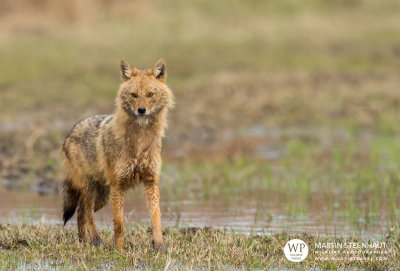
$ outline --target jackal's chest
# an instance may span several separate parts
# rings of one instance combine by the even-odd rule
[[[132,187],[142,182],[146,181],[150,181],[156,177],[159,174],[161,163],[160,159],[151,155],[148,153],[142,153],[141,155],[134,157],[126,157],[122,159],[117,168],[116,174],[121,186],[127,188]]]

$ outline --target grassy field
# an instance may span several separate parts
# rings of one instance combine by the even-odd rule
[[[339,239],[306,235],[294,236],[284,234],[269,236],[250,236],[209,229],[189,228],[167,228],[164,233],[165,241],[168,246],[168,251],[164,254],[155,254],[151,246],[151,232],[145,227],[141,226],[133,228],[127,235],[127,244],[124,252],[120,253],[114,250],[112,244],[112,233],[108,230],[102,230],[100,234],[105,237],[105,247],[98,248],[78,242],[76,236],[76,231],[43,225],[34,226],[1,224],[0,241],[0,248],[4,251],[0,255],[0,268],[4,269],[25,268],[31,269],[84,270],[102,269],[113,270],[122,270],[134,268],[141,270],[167,269],[172,270],[232,270],[265,269],[265,267],[281,269],[294,269],[299,270],[319,268],[320,270],[347,269],[389,270],[394,269],[400,264],[398,255],[399,243],[392,237],[387,237],[386,248],[374,250],[384,252],[384,254],[371,255],[368,249],[359,249],[360,254],[356,253],[347,256],[359,258],[355,260],[329,261],[321,259],[321,255],[312,253],[301,263],[291,263],[285,260],[282,249],[287,241],[293,238],[302,238],[310,247],[310,251],[318,251],[316,247],[318,243],[344,242],[351,243],[364,242],[355,238],[343,238]],[[383,257],[385,260],[376,260],[375,257]],[[345,251],[343,248],[337,251]]]
[[[128,236],[130,249],[122,256],[112,250],[110,230],[102,230],[108,244],[102,249],[85,247],[85,254],[77,253],[74,231],[51,226],[0,225],[0,268],[25,267],[61,268],[64,260],[84,269],[130,266],[163,269],[169,261],[173,269],[196,268],[245,269],[266,267],[339,269],[343,268],[392,269],[398,265],[398,233],[400,196],[400,90],[400,37],[399,2],[392,0],[304,1],[153,1],[60,1],[59,6],[48,0],[20,1],[4,0],[0,6],[0,181],[10,187],[28,189],[34,185],[56,192],[63,177],[59,161],[59,152],[63,139],[74,122],[87,116],[112,112],[119,81],[119,63],[122,58],[140,68],[151,67],[161,56],[167,60],[168,84],[176,95],[176,107],[171,113],[163,152],[164,162],[161,183],[162,200],[182,202],[186,200],[247,204],[255,202],[260,219],[270,219],[270,205],[279,206],[280,215],[307,217],[315,213],[328,212],[328,222],[334,224],[339,214],[352,228],[351,234],[363,231],[371,225],[379,225],[385,232],[377,232],[375,238],[388,241],[393,248],[389,261],[319,262],[310,257],[300,265],[288,265],[281,250],[289,235],[277,235],[260,237],[237,235],[210,230],[186,233],[176,228],[168,228],[165,235],[171,251],[166,255],[151,254],[146,226],[139,226]],[[312,242],[347,238],[343,236],[296,236]]]

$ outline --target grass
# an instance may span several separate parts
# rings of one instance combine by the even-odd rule
[[[313,139],[306,139],[293,138],[285,139],[286,144],[281,158],[269,161],[241,156],[227,160],[223,159],[216,159],[211,164],[209,160],[166,163],[162,174],[161,187],[163,197],[166,201],[185,197],[189,193],[190,199],[207,200],[224,199],[228,205],[243,201],[257,202],[260,207],[273,202],[281,202],[282,212],[291,215],[307,215],[310,208],[314,208],[317,201],[320,212],[325,206],[333,212],[344,213],[351,223],[355,223],[361,219],[373,223],[383,220],[393,226],[398,220],[399,189],[400,185],[399,173],[400,169],[399,160],[400,146],[398,137],[381,137],[360,139],[357,135],[346,139],[342,138],[343,142],[330,145],[322,146],[320,140],[327,140],[323,137],[319,138],[315,134]],[[269,212],[267,207],[261,208],[263,212]],[[267,195],[274,195],[270,200]],[[333,208],[334,203],[339,206]]]
[[[268,236],[257,236],[228,233],[222,230],[191,228],[167,228],[164,233],[164,238],[169,250],[166,254],[156,254],[151,247],[151,234],[147,228],[142,226],[131,228],[126,234],[126,244],[124,253],[119,253],[113,249],[112,232],[107,229],[103,229],[100,234],[104,237],[105,246],[99,248],[77,242],[76,231],[69,227],[63,228],[58,226],[38,225],[33,226],[1,224],[0,239],[0,266],[2,270],[7,269],[24,268],[66,270],[77,269],[81,270],[94,269],[123,270],[127,269],[162,270],[167,267],[179,270],[183,269],[208,270],[245,269],[285,268],[298,270],[311,269],[318,267],[323,270],[352,268],[353,269],[383,270],[392,269],[399,265],[397,233],[385,240],[386,248],[376,250],[389,252],[382,255],[382,260],[373,259],[365,260],[369,257],[366,248],[359,254],[349,255],[360,259],[355,261],[345,260],[340,261],[332,260],[320,260],[316,251],[326,251],[330,250],[317,249],[316,243],[368,243],[355,237],[335,238],[304,235],[293,236],[284,233]],[[309,247],[309,256],[301,263],[297,264],[286,261],[282,250],[286,242],[295,238],[303,239]]]
[[[400,146],[398,118],[400,113],[399,70],[398,62],[400,38],[398,34],[400,4],[395,0],[375,1],[292,1],[196,1],[186,2],[182,0],[145,2],[107,1],[78,5],[65,1],[56,6],[49,1],[26,1],[22,4],[6,0],[0,5],[0,177],[15,185],[26,189],[34,185],[56,189],[63,177],[59,162],[59,150],[64,137],[74,122],[87,116],[112,112],[119,81],[119,60],[124,59],[141,68],[150,67],[159,57],[165,57],[168,65],[168,83],[176,96],[177,106],[171,113],[163,156],[164,164],[161,185],[162,198],[166,201],[182,201],[189,198],[195,201],[223,202],[228,206],[256,206],[255,222],[273,217],[269,210],[271,205],[278,206],[279,214],[305,218],[327,212],[329,223],[344,221],[360,231],[375,224],[389,232],[397,227],[399,219]],[[138,236],[127,236],[132,244],[142,239],[146,254],[137,255],[131,247],[123,257],[112,251],[110,244],[104,251],[89,247],[87,254],[78,255],[72,251],[74,247],[84,248],[71,237],[76,235],[68,228],[63,233],[58,227],[13,225],[2,231],[2,264],[15,266],[24,262],[41,265],[34,257],[46,260],[45,265],[61,265],[66,260],[78,267],[82,261],[89,267],[99,267],[101,263],[149,268],[166,266],[168,255],[155,255],[151,252],[145,228],[134,229]],[[177,269],[186,267],[255,268],[273,265],[298,268],[318,266],[311,261],[293,266],[282,261],[281,249],[285,235],[258,238],[211,231],[187,235],[172,227],[165,235],[178,243],[172,246],[171,263]],[[319,262],[323,269],[349,268],[392,269],[392,262],[378,263],[359,263]],[[237,249],[251,256],[247,258],[230,256],[232,246],[219,248],[216,240],[241,241]],[[64,259],[53,249],[54,241],[43,235],[46,230],[66,244],[62,251],[68,256]],[[180,248],[188,237],[210,244],[197,243],[199,250],[187,250],[188,259]],[[247,242],[254,248],[254,255],[244,249]],[[110,232],[104,229],[103,234],[111,245]],[[313,242],[318,236],[301,236]],[[264,249],[273,253],[261,258]],[[179,214],[182,204],[172,210]],[[225,260],[228,265],[224,266],[217,260]],[[20,240],[16,232],[23,234]]]

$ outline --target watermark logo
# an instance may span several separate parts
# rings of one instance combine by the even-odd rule
[[[289,241],[285,244],[284,251],[285,256],[289,261],[294,262],[300,262],[304,260],[307,257],[308,253],[308,248],[307,244],[303,241],[299,239],[293,239]]]

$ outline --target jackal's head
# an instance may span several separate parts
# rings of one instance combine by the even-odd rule
[[[161,112],[171,108],[173,105],[173,95],[171,91],[165,83],[167,75],[166,70],[166,62],[161,58],[153,67],[152,69],[142,70],[132,67],[129,63],[124,60],[121,61],[121,77],[122,81],[117,98],[117,106],[125,111],[130,116],[142,124],[148,123],[151,118],[156,116]]]

